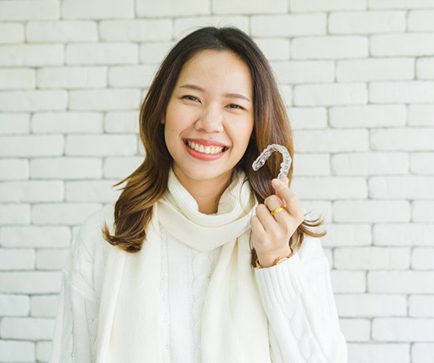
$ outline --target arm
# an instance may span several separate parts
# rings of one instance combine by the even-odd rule
[[[78,235],[73,244],[64,269],[62,274],[63,278],[61,291],[59,296],[59,300],[52,346],[50,363],[89,363],[93,361],[92,352],[96,329],[96,323],[98,302],[91,283],[92,263],[91,255],[83,242],[83,230],[81,227]]]
[[[261,269],[255,269],[255,274],[264,308],[269,321],[270,339],[274,356],[281,362],[288,363],[303,361],[312,361],[324,363],[347,363],[347,348],[345,339],[340,329],[331,283],[328,261],[322,249],[320,239],[307,238],[302,247],[303,253],[296,252],[290,259],[286,260],[275,266]]]

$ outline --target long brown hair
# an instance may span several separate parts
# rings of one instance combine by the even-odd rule
[[[210,49],[222,51],[230,51],[238,55],[250,69],[253,85],[254,125],[252,134],[245,153],[235,167],[243,170],[246,174],[246,180],[250,185],[259,203],[263,203],[265,197],[275,193],[270,181],[279,174],[281,158],[277,153],[273,153],[264,166],[256,172],[250,166],[264,148],[274,143],[286,146],[293,161],[288,174],[290,186],[292,178],[294,161],[294,149],[291,129],[284,104],[282,100],[271,68],[263,53],[248,35],[235,27],[203,27],[182,38],[170,51],[162,62],[140,108],[140,137],[145,149],[145,160],[133,173],[113,186],[127,182],[114,206],[115,233],[111,235],[106,223],[102,230],[104,238],[111,244],[131,253],[140,251],[146,236],[146,228],[152,216],[153,205],[161,198],[167,188],[169,172],[173,160],[164,142],[164,126],[161,122],[164,118],[168,103],[182,68],[185,63],[201,50]],[[314,237],[323,237],[327,232],[314,232],[307,228],[319,226],[323,221],[322,217],[314,220],[303,220],[289,242],[293,249],[300,248],[305,234]],[[252,266],[257,254],[252,250]]]

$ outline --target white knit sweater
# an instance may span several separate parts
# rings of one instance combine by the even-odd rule
[[[274,358],[273,362],[296,363],[300,362],[347,363],[347,349],[345,340],[340,329],[331,285],[328,261],[322,249],[320,239],[307,237],[304,242],[302,248],[289,259],[273,267],[255,270],[255,275],[265,312],[268,318],[271,350]],[[166,326],[165,346],[173,363],[199,363],[200,343],[200,314],[210,276],[213,270],[220,248],[207,252],[199,252],[178,241],[163,228],[161,255],[161,299],[164,322]],[[81,363],[89,363],[94,361],[94,352],[98,319],[98,297],[104,272],[104,258],[95,259],[87,247],[76,243],[74,247],[74,258],[70,260],[72,269],[67,266],[64,270],[64,279],[59,304],[54,340],[57,352],[63,352],[62,356],[70,357],[68,362]],[[69,363],[52,354],[51,362]],[[96,248],[116,248],[108,244]],[[100,256],[104,253],[94,254]]]

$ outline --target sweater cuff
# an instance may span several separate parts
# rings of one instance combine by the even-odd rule
[[[303,267],[299,255],[296,253],[288,259],[274,266],[263,268],[254,268],[255,276],[261,296],[266,306],[279,305],[293,301],[294,297],[302,293],[302,286],[301,282],[303,271]]]

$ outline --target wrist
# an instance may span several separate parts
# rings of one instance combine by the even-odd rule
[[[288,245],[288,248],[278,251],[271,253],[257,253],[256,266],[258,268],[265,268],[277,265],[278,264],[289,258],[293,255],[293,251]]]

